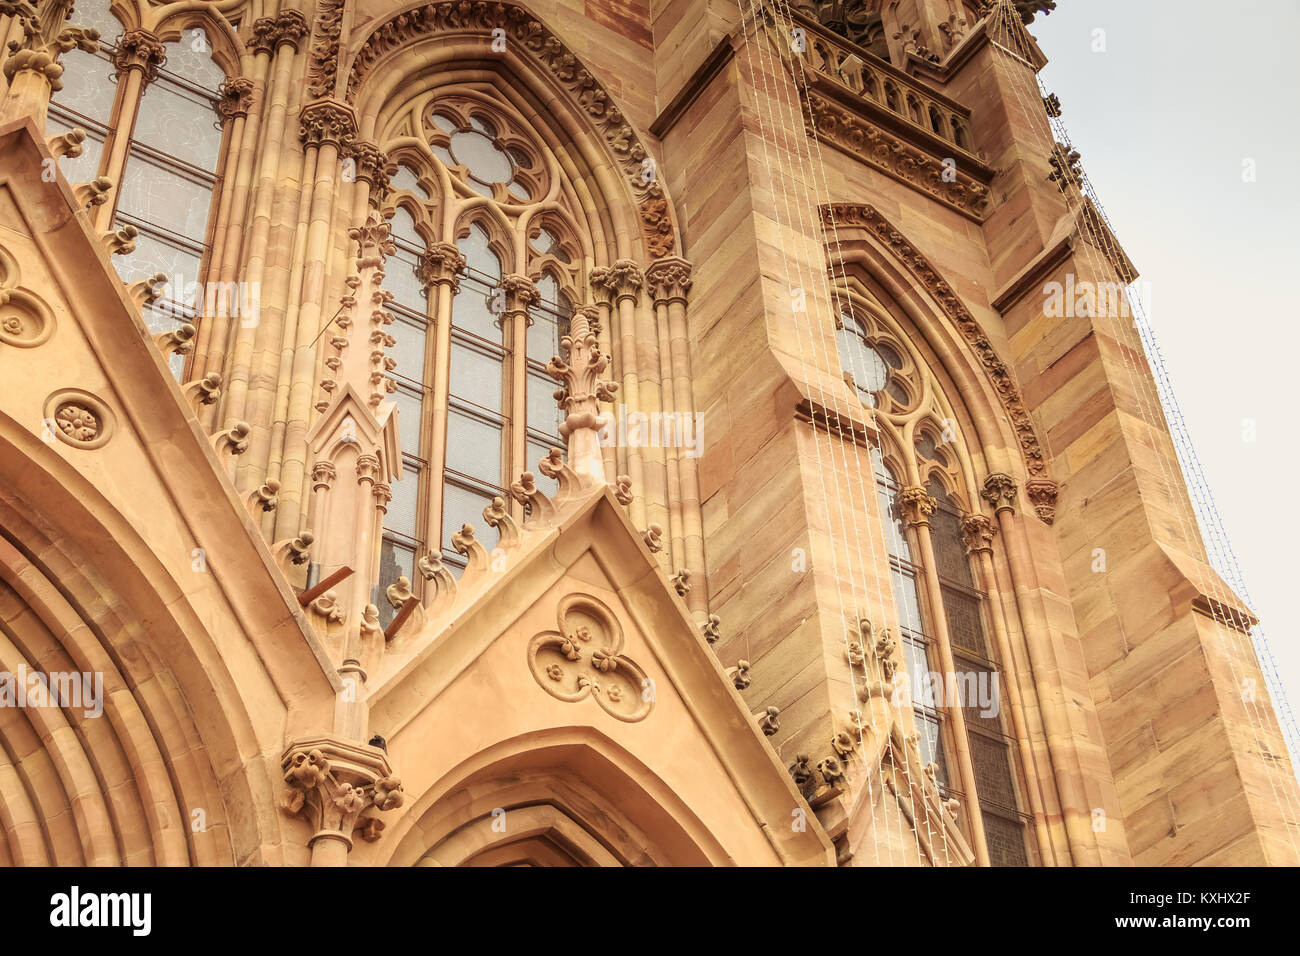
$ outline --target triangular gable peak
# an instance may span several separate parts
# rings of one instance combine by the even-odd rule
[[[490,556],[477,541],[462,546],[471,563],[454,590],[433,598],[425,618],[394,638],[368,684],[369,728],[384,738],[409,798],[399,820],[389,817],[371,862],[445,864],[518,856],[520,860],[643,863],[829,865],[833,847],[658,565],[642,534],[631,525],[612,489],[592,483],[561,465],[561,493],[554,502],[518,488],[532,512],[528,525],[499,524],[500,550]],[[591,836],[605,851],[581,850],[579,832]]]

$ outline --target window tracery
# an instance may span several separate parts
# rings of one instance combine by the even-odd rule
[[[907,335],[880,303],[855,294],[837,322],[841,368],[865,405],[874,409],[882,438],[872,454],[902,648],[910,682],[910,701],[921,754],[935,765],[935,778],[944,796],[968,802],[957,748],[963,745],[969,754],[981,822],[993,865],[1026,865],[1030,862],[1029,817],[1024,811],[1023,778],[1003,701],[1004,667],[989,635],[990,600],[969,551],[963,520],[977,509],[979,498],[969,483],[971,455],[940,383],[909,343]],[[944,680],[940,642],[947,641],[959,698],[954,701]],[[965,740],[958,742],[953,710],[960,706]]]
[[[419,137],[395,135],[388,151],[393,164],[384,210],[392,219],[396,252],[386,267],[385,288],[394,293],[395,380],[407,480],[395,484],[381,552],[381,588],[411,573],[423,551],[435,551],[453,568],[464,564],[452,538],[466,523],[483,525],[482,513],[498,497],[514,508],[508,489],[510,480],[525,469],[533,471],[540,490],[554,492],[554,481],[537,471],[535,462],[563,444],[558,430],[563,417],[556,399],[557,383],[545,372],[548,361],[558,353],[573,310],[581,306],[590,256],[570,189],[554,156],[543,148],[515,111],[480,90],[457,88],[418,97],[388,124],[390,130],[419,130]],[[450,274],[445,266],[446,256],[457,259]],[[413,503],[398,502],[398,494],[413,496]]]
[[[121,279],[129,284],[162,273],[169,280],[160,298],[142,310],[150,331],[163,332],[195,319],[201,304],[200,282],[210,246],[208,225],[216,193],[223,135],[219,110],[225,73],[215,61],[205,32],[198,28],[185,29],[178,41],[162,44],[149,32],[127,30],[114,16],[104,0],[78,2],[74,19],[101,32],[100,50],[93,54],[74,49],[63,56],[65,84],[51,99],[46,131],[52,136],[79,127],[87,132],[80,158],[63,160],[63,172],[74,183],[106,176],[117,185],[99,224],[114,229],[130,224],[139,230],[133,253],[114,258]],[[172,371],[179,379],[184,360],[180,354],[170,358]]]

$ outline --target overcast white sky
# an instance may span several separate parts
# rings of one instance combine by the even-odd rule
[[[1122,243],[1150,286],[1150,319],[1190,432],[1293,707],[1300,707],[1300,649],[1296,641],[1300,527],[1295,397],[1300,375],[1300,313],[1294,284],[1300,276],[1300,201],[1296,178],[1300,165],[1300,77],[1293,48],[1300,31],[1300,3],[1288,0],[1060,0],[1059,9],[1030,26],[1050,61],[1042,77],[1061,100],[1072,141]],[[1243,160],[1254,160],[1256,182],[1243,182]],[[1104,30],[1105,52],[1093,52],[1094,30]],[[1246,419],[1254,420],[1255,441],[1244,440]]]

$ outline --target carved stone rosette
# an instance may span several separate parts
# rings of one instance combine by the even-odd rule
[[[285,786],[280,802],[282,811],[292,816],[304,816],[315,829],[309,843],[313,853],[313,862],[346,864],[346,852],[352,848],[354,830],[366,810],[389,811],[402,807],[404,797],[401,782],[394,774],[385,751],[336,738],[314,738],[293,742],[282,755],[281,765]],[[378,828],[370,827],[368,839],[378,838]],[[321,846],[332,842],[342,845],[342,853],[337,853],[337,847]],[[318,854],[334,859],[318,859]]]
[[[638,722],[649,716],[654,704],[651,682],[639,665],[622,654],[624,639],[621,625],[607,606],[595,598],[580,594],[572,594],[561,600],[557,615],[558,630],[541,632],[530,641],[527,652],[528,666],[538,684],[550,695],[562,701],[575,703],[590,697],[607,713],[621,721]]]

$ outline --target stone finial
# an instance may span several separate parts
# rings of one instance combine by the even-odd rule
[[[268,513],[275,510],[279,505],[278,492],[281,484],[277,479],[267,478],[265,482],[247,494],[245,498],[246,507],[252,517],[256,520],[259,512]]]
[[[794,782],[801,792],[806,793],[814,783],[814,772],[810,764],[810,759],[807,754],[801,753],[796,755],[795,761],[788,768]]]
[[[73,189],[75,198],[80,207],[86,209],[96,207],[105,203],[114,185],[113,180],[106,176],[100,176],[93,180],[75,185]]]
[[[83,144],[86,138],[85,129],[75,128],[63,133],[52,137],[47,140],[47,147],[55,158],[65,158],[74,159],[80,157],[83,151]]]
[[[303,531],[296,537],[283,540],[274,544],[272,550],[273,555],[280,564],[304,565],[309,559],[311,546],[314,542],[314,535],[308,531]]]
[[[400,609],[413,595],[410,578],[400,575],[396,582],[387,587],[385,593],[386,600],[395,609]]]
[[[498,533],[498,548],[510,549],[518,545],[520,538],[520,529],[518,524],[507,508],[504,499],[498,496],[493,498],[489,504],[482,509],[482,515],[487,525],[495,529]]]
[[[994,509],[996,514],[1000,514],[1004,511],[1010,511],[1014,513],[1017,493],[1016,483],[1012,477],[1003,473],[995,473],[989,475],[985,480],[981,495]]]
[[[9,41],[9,54],[4,63],[3,72],[13,88],[15,77],[24,71],[37,75],[48,81],[50,90],[57,92],[63,88],[61,77],[64,69],[58,58],[74,49],[89,53],[98,52],[100,35],[96,29],[62,25],[71,11],[70,4],[61,17],[56,5],[39,10],[32,3],[6,2],[2,11],[11,16],[15,25],[21,30],[21,38]]]
[[[591,332],[586,314],[580,309],[572,314],[570,333],[561,340],[561,345],[568,355],[568,362],[556,355],[548,362],[546,370],[551,377],[563,384],[556,397],[566,416],[558,431],[568,442],[568,464],[575,472],[590,479],[597,485],[605,484],[603,452],[600,446],[598,401],[611,401],[618,388],[617,383],[602,381],[598,377],[608,366],[610,358],[599,351],[595,334]]]
[[[247,422],[236,421],[228,428],[217,432],[211,436],[210,441],[220,457],[221,454],[239,455],[247,451],[251,427]]]
[[[846,732],[841,731],[833,736],[831,740],[831,748],[837,758],[844,762],[848,761],[856,751],[856,745],[853,736]]]
[[[615,498],[622,505],[627,506],[633,501],[632,482],[630,476],[626,475],[617,475],[615,483]]]
[[[457,591],[457,583],[455,578],[444,564],[440,553],[430,552],[417,559],[417,569],[426,582],[424,604],[427,609],[432,612],[446,608],[455,602]]]
[[[551,499],[537,488],[534,473],[525,471],[510,486],[510,493],[513,498],[529,510],[525,522],[525,527],[550,527],[555,521],[555,506]]]
[[[817,765],[817,769],[828,786],[834,788],[839,788],[844,784],[846,776],[844,764],[836,757],[826,757]]]
[[[168,280],[164,273],[156,273],[149,278],[132,283],[127,288],[128,296],[134,301],[138,308],[142,309],[153,304],[161,295],[161,287],[168,284]]]
[[[309,605],[309,609],[313,612],[325,617],[328,623],[343,623],[345,616],[335,591],[330,590],[315,598]]]
[[[1076,187],[1080,186],[1082,181],[1081,156],[1078,150],[1069,148],[1062,144],[1056,143],[1049,157],[1049,163],[1053,169],[1047,178],[1063,189],[1072,186]]]
[[[126,224],[115,230],[111,230],[100,234],[99,238],[109,255],[129,255],[135,251],[135,240],[140,232],[134,225]]]

